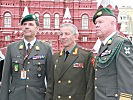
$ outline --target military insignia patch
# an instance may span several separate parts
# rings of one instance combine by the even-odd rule
[[[37,17],[34,15],[32,15],[33,19],[35,19]]]
[[[94,68],[95,62],[95,58],[93,58],[92,57],[91,62]]]
[[[130,55],[130,47],[124,47],[124,51],[126,55]]]
[[[83,63],[75,63],[74,62],[73,67],[78,68],[84,68]]]
[[[108,50],[104,51],[101,55],[101,57],[111,54],[112,50]]]
[[[19,48],[20,50],[24,48],[24,45],[22,44],[20,44]]]
[[[97,13],[98,16],[102,15],[102,11],[101,11]]]
[[[15,63],[14,66],[14,71],[17,72],[18,72],[19,68],[19,64],[17,63]]]
[[[78,49],[77,47],[73,53],[73,55],[77,55],[78,53]]]
[[[108,45],[112,44],[112,38],[110,38],[107,43]]]
[[[37,44],[35,48],[37,49],[35,50],[40,50],[40,48]]]

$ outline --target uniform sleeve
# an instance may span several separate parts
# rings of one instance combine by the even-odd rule
[[[53,62],[51,62],[51,66],[49,70],[48,79],[48,81],[46,93],[45,100],[53,100],[53,96],[54,86],[54,66]],[[51,56],[52,56],[52,55],[51,54]],[[50,58],[50,60],[51,60],[51,59]]]
[[[94,100],[94,75],[95,77],[94,72],[94,57],[92,51],[91,53],[90,51],[89,56],[87,60],[87,66],[86,75],[87,85],[87,89],[85,97],[85,100]]]
[[[11,70],[11,64],[12,66],[11,61],[11,51],[8,45],[7,50],[4,62],[3,70],[2,81],[0,95],[0,100],[9,100],[9,91],[8,93],[9,89],[10,80]]]
[[[129,41],[125,41],[123,44],[121,49],[118,55],[116,60],[117,72],[118,87],[118,91],[120,98],[121,99],[126,100],[124,99],[129,100],[133,100],[133,99],[127,99],[126,97],[130,97],[128,98],[132,97],[133,98],[133,96],[130,95],[133,95],[133,46],[131,42]]]
[[[46,60],[47,58],[46,63],[46,79],[48,82],[48,77],[50,70],[50,69],[53,65],[52,50],[50,47],[49,47],[47,55],[47,56]]]

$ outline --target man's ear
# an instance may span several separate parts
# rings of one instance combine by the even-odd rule
[[[76,42],[78,40],[79,34],[74,34]]]
[[[22,27],[22,26],[19,22],[18,27],[21,31]]]

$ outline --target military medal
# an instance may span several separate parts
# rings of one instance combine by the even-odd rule
[[[23,70],[21,70],[21,79],[25,80],[26,78],[26,72],[23,68]]]
[[[17,63],[15,63],[14,66],[14,71],[17,72],[18,72],[19,68],[19,64]]]

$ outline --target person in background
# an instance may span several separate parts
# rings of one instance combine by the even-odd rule
[[[131,42],[131,41],[124,37],[120,36],[118,32],[117,31],[117,24],[116,17],[113,12],[113,11],[108,8],[101,8],[97,10],[93,17],[93,21],[96,26],[96,33],[99,38],[101,41],[101,46],[99,50],[96,58],[95,67],[95,100],[133,100],[133,46]]]
[[[76,26],[70,23],[65,23],[60,25],[60,40],[64,48],[64,49],[59,52],[60,53],[55,53],[53,56],[54,65],[51,69],[50,74],[48,80],[48,85],[46,93],[46,97],[45,100],[70,100],[68,99],[75,100],[94,100],[94,58],[93,53],[89,50],[85,50],[81,48],[81,47],[77,45],[76,40],[77,40],[79,35],[78,30]]]
[[[12,43],[8,45],[4,63],[4,67],[3,72],[1,89],[0,94],[0,100],[45,100],[45,94],[46,90],[44,78],[45,80],[45,76],[47,80],[49,70],[52,65],[52,56],[51,49],[49,45],[40,41],[36,39],[36,35],[39,30],[39,22],[37,17],[33,14],[28,14],[30,15],[26,15],[21,21],[21,28],[23,32],[23,36],[24,36],[22,40]]]

